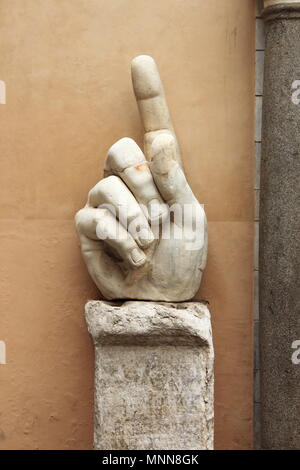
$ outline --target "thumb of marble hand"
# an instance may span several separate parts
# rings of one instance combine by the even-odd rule
[[[156,184],[163,198],[169,205],[175,203],[191,203],[195,202],[195,198],[190,187],[187,182],[185,175],[181,167],[177,161],[177,150],[176,141],[173,135],[169,133],[161,133],[156,137],[152,143],[150,151],[150,161],[149,165]]]

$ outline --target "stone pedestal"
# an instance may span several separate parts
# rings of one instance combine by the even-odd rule
[[[292,363],[292,343],[300,338],[300,307],[299,268],[300,246],[299,228],[300,220],[300,149],[300,106],[299,101],[293,98],[293,94],[299,86],[300,74],[300,1],[288,1],[266,0],[263,14],[266,24],[266,41],[264,78],[263,131],[261,174],[260,239],[260,258],[259,262],[260,276],[260,337],[261,369],[261,445],[263,449],[300,449],[300,366]]]
[[[209,309],[202,302],[173,303],[133,301],[122,302],[92,301],[86,304],[86,320],[95,345],[95,403],[94,448],[104,450],[190,450],[213,449],[213,349]]]

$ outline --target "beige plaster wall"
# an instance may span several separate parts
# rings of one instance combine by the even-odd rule
[[[202,287],[197,298],[209,299],[213,321],[216,356],[216,432],[215,443],[217,448],[250,448],[252,444],[252,300],[254,117],[254,57],[255,1],[249,0],[2,0],[0,4],[0,46],[1,58],[0,79],[6,81],[7,103],[0,106],[0,251],[0,339],[7,343],[7,365],[0,365],[0,448],[5,449],[83,449],[92,447],[93,350],[83,319],[83,308],[87,299],[97,298],[98,294],[83,265],[73,225],[73,215],[85,202],[87,191],[101,178],[105,151],[117,138],[131,136],[141,142],[142,132],[131,88],[129,68],[130,60],[140,53],[153,55],[159,65],[184,157],[185,166],[192,188],[206,208],[209,222],[209,260]]]

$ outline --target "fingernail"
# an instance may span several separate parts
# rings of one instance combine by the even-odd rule
[[[146,258],[143,252],[137,248],[134,248],[131,253],[131,258],[135,265],[136,264],[142,264],[144,261],[145,263]]]
[[[148,205],[148,208],[150,219],[155,219],[161,217],[167,213],[167,206],[159,201],[158,199],[154,199],[150,201]]]
[[[146,228],[142,228],[139,233],[138,236],[139,243],[143,246],[151,244],[154,240],[154,236],[152,232],[148,229]]]

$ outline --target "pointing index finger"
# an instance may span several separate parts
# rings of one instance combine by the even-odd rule
[[[169,132],[175,137],[177,149],[177,161],[181,163],[180,153],[170,116],[161,79],[155,62],[152,57],[145,55],[141,55],[133,59],[131,66],[132,79],[133,87],[139,110],[145,133],[145,152],[148,159],[151,159],[150,150],[152,142],[157,135],[162,132]]]

